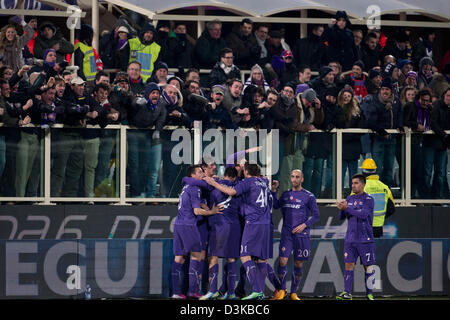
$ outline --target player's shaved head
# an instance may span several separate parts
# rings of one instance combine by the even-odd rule
[[[291,175],[301,175],[303,178],[303,172],[299,169],[294,169],[293,171],[292,169]]]
[[[303,174],[301,170],[299,169],[293,169],[291,173],[291,179],[292,189],[295,190],[300,190],[301,188],[302,183],[304,179],[303,178]]]

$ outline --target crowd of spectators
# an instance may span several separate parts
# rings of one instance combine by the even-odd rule
[[[364,31],[352,27],[345,11],[338,11],[328,25],[314,25],[307,36],[289,45],[284,38],[285,30],[243,19],[223,38],[220,20],[211,20],[197,40],[188,34],[188,25],[182,22],[158,21],[156,27],[146,20],[137,31],[121,16],[112,31],[102,33],[97,50],[92,47],[93,31],[91,26],[82,24],[72,45],[52,22],[41,22],[35,17],[11,17],[0,33],[0,135],[0,175],[2,179],[1,196],[38,196],[43,129],[60,122],[65,129],[52,130],[51,196],[78,197],[113,196],[100,188],[109,179],[118,130],[103,129],[110,123],[134,126],[127,134],[127,181],[130,197],[177,197],[183,168],[170,162],[170,152],[174,144],[164,126],[193,127],[195,121],[201,121],[203,130],[211,128],[228,128],[279,129],[279,149],[280,169],[276,176],[283,190],[289,186],[289,176],[282,173],[303,167],[305,188],[322,197],[331,187],[331,174],[334,162],[331,129],[336,128],[369,128],[374,134],[343,134],[343,159],[343,175],[353,176],[358,169],[358,160],[370,153],[375,160],[380,179],[389,186],[394,186],[393,171],[395,160],[401,165],[401,135],[405,127],[412,128],[412,168],[413,198],[449,197],[446,171],[450,139],[444,130],[450,130],[450,61],[440,61],[440,68],[433,59],[434,30],[427,29],[417,42],[410,41],[410,30],[399,29],[391,38],[378,29]],[[250,70],[250,76],[243,83],[241,70]],[[99,129],[83,129],[89,125],[98,125]],[[388,129],[397,129],[399,134],[389,134]],[[199,69],[209,69],[210,73],[200,73]],[[434,135],[421,135],[433,129]],[[104,69],[115,69],[108,74]],[[179,71],[170,73],[170,67]]]

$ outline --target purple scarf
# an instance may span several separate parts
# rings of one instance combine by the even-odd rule
[[[419,102],[417,101],[416,100],[417,114],[417,120],[418,124],[422,125],[425,127],[425,131],[427,131],[431,129],[430,124],[429,114],[426,109],[421,107]]]

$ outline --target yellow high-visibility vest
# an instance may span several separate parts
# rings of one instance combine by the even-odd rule
[[[147,46],[141,43],[140,39],[137,37],[131,39],[128,41],[130,49],[129,63],[136,60],[141,63],[141,76],[144,82],[151,77],[154,67],[154,63],[158,58],[161,47],[155,42]]]
[[[366,184],[364,190],[365,192],[374,198],[374,210],[373,227],[380,227],[384,225],[385,216],[387,208],[388,201],[390,198],[394,204],[394,200],[392,194],[388,186],[381,182],[378,175],[371,175],[366,178]]]
[[[97,68],[96,61],[93,49],[93,47],[85,44],[80,41],[75,44],[74,49],[75,51],[79,48],[84,55],[83,61],[83,65],[78,67],[81,67],[83,71],[86,81],[93,81],[95,78],[97,72]]]

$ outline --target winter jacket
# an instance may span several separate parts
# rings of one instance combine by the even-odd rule
[[[221,127],[227,129],[234,129],[234,130],[238,129],[237,124],[232,121],[229,112],[224,108],[223,103],[219,105],[214,109],[212,109],[210,103],[206,108],[207,113],[206,114],[206,118],[203,124],[203,131],[206,131],[208,129],[216,129]]]
[[[124,71],[126,71],[128,64],[129,57],[128,54],[129,52],[128,41],[124,42],[119,48],[119,38],[115,36],[114,31],[108,33],[101,37],[99,41],[100,53],[100,58],[103,62],[103,66],[105,69],[114,68],[112,69],[118,68]]]
[[[284,155],[290,155],[295,153],[295,147],[294,143],[295,135],[294,126],[299,112],[299,108],[295,99],[291,105],[286,105],[283,101],[281,95],[277,101],[275,105],[270,108],[269,113],[270,117],[274,120],[273,128],[279,130],[279,138],[284,140]]]
[[[292,82],[297,80],[298,78],[298,71],[296,65],[293,63],[286,63],[281,71],[279,76],[279,80],[278,91],[281,91],[285,85]]]
[[[232,31],[226,38],[226,42],[227,46],[233,50],[234,58],[234,63],[241,69],[248,70],[257,62],[259,57],[261,53],[261,47],[259,46],[253,33],[248,36],[244,36],[240,30]]]
[[[446,79],[446,76],[440,73],[435,73],[434,75],[433,73],[433,78],[430,84],[430,86],[432,89],[433,93],[433,97],[440,99],[445,91],[450,87],[450,81]]]
[[[131,105],[132,100],[133,96],[130,90],[126,91],[119,89],[119,86],[114,86],[108,98],[112,108],[118,110],[120,115],[120,123],[127,125],[128,123],[128,115],[130,111]]]
[[[340,111],[337,117],[337,123],[336,127],[344,129],[351,128],[365,128],[365,120],[364,115],[359,107],[359,103],[355,97],[351,102],[352,106],[358,110],[353,115],[351,110],[345,106],[340,106]],[[342,136],[342,160],[358,160],[362,151],[361,138],[362,134],[354,133],[344,133]],[[338,104],[341,100],[341,92],[338,96]]]
[[[185,34],[176,34],[175,32],[171,32],[169,36],[168,43],[168,53],[166,62],[170,68],[176,68],[180,67],[184,68],[188,68],[192,67],[193,63],[193,53],[194,48],[188,40]]]
[[[226,47],[226,42],[223,38],[215,39],[211,38],[207,29],[205,29],[197,40],[195,48],[195,58],[199,68],[212,69],[218,60],[219,62],[219,56],[220,50]]]
[[[450,130],[450,107],[444,104],[443,99],[439,99],[434,102],[431,113],[431,129],[436,134],[430,135],[424,135],[423,145],[431,147],[439,151],[443,151],[450,148],[450,135],[446,134],[444,130]]]
[[[241,74],[240,70],[237,66],[233,64],[230,68],[229,72],[225,74],[225,67],[223,63],[219,61],[215,65],[211,71],[209,77],[209,82],[210,80],[209,86],[211,87],[215,85],[226,85],[227,80],[233,79],[238,78],[236,79],[241,79]]]
[[[173,103],[172,103],[162,95],[160,99],[161,108],[162,107],[166,109],[166,117],[164,125],[167,126],[175,126],[182,127],[191,128],[192,124],[192,120],[191,119],[186,112],[178,103],[179,102]],[[177,111],[181,113],[181,118],[174,116],[172,116],[168,115],[174,111]]]
[[[66,59],[66,55],[74,53],[74,46],[62,36],[62,34],[59,29],[57,29],[53,23],[49,22],[45,22],[40,25],[39,30],[39,34],[35,39],[34,52],[34,56],[38,59],[43,59],[43,55],[45,50],[51,48],[58,43],[60,47],[56,52],[57,59],[56,60],[57,63],[61,62]],[[43,34],[43,29],[48,26],[52,28],[55,32],[53,37],[51,39],[47,39]]]
[[[166,118],[167,112],[165,108],[159,102],[155,109],[152,110],[147,104],[147,100],[141,97],[137,97],[133,99],[129,116],[129,123],[139,128],[146,128],[150,127],[155,126],[155,130],[162,131]]]
[[[394,95],[392,102],[392,106],[393,107],[389,108],[379,100],[379,94],[373,94],[365,97],[362,102],[362,109],[365,115],[367,122],[367,127],[382,136],[388,135],[385,129],[398,129],[403,127],[403,111],[399,99]]]
[[[302,151],[306,157],[313,158],[321,158],[326,159],[332,152],[332,134],[327,132],[317,132],[313,133],[308,133],[308,141],[306,149]],[[315,125],[316,129],[319,129],[327,131],[332,130],[336,125],[339,108],[336,104],[332,104],[325,100],[321,104],[321,109],[314,109],[315,115],[320,115],[323,119],[322,123]]]
[[[397,60],[407,59],[411,59],[408,55],[408,47],[403,50],[399,49],[395,40],[388,40],[388,42],[386,46],[383,50],[381,54],[382,59],[383,58],[387,55],[391,55],[395,57]]]
[[[2,42],[4,43],[5,47],[0,51],[0,55],[3,56],[3,65],[7,65],[12,68],[13,72],[17,72],[24,65],[24,61],[22,53],[23,49],[27,44],[29,40],[33,37],[34,31],[27,23],[24,27],[24,34],[18,38],[17,47],[15,40],[13,43],[9,43],[6,39],[4,34],[1,34],[1,38],[3,38]]]
[[[192,94],[187,90],[185,88],[182,92],[183,96],[183,108],[192,121],[202,121],[205,119],[206,111],[206,107],[208,103],[207,99],[201,95]]]
[[[293,47],[294,62],[297,66],[306,65],[310,67],[312,71],[318,71],[322,65],[326,64],[326,47],[324,43],[323,38],[310,33],[308,37],[297,40],[297,41]]]
[[[362,45],[361,54],[362,52],[361,60],[363,61],[364,65],[364,71],[368,72],[369,71],[374,67],[379,65],[379,61],[381,58],[380,50],[381,48],[379,44],[378,43],[374,50],[371,50],[364,42]]]
[[[332,27],[326,27],[323,36],[324,40],[328,43],[327,54],[327,62],[335,61],[340,63],[342,67],[342,71],[346,71],[351,69],[353,64],[357,59],[357,54],[353,33],[350,29],[346,28],[342,30],[335,25]]]

